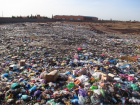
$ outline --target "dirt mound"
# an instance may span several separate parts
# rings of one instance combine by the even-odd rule
[[[99,34],[106,34],[104,33],[109,34],[115,34],[120,35],[124,34],[131,35],[140,35],[140,22],[130,23],[132,22],[110,22],[106,23],[98,22],[100,23],[96,22],[97,23],[91,22],[65,22],[66,25],[66,23],[68,24],[72,24],[80,26],[84,26],[89,27],[89,30],[94,31]]]
[[[140,29],[111,29],[113,30],[121,32],[123,34],[139,34],[140,36]]]

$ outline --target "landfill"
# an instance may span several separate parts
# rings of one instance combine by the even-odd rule
[[[140,71],[139,73],[140,65],[140,43],[139,36],[122,35],[118,35],[98,34],[93,31],[88,30],[88,28],[84,26],[78,25],[74,25],[66,24],[62,22],[44,23],[25,23],[6,24],[0,25],[0,104],[3,105],[115,105],[140,104]]]

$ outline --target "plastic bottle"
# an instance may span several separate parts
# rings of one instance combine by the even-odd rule
[[[38,87],[34,86],[30,89],[29,90],[30,93],[36,90],[36,88]]]
[[[117,101],[113,96],[112,98],[113,102],[116,103],[117,103]]]

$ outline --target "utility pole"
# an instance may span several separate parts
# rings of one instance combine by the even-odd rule
[[[3,10],[2,12],[2,18],[3,16]]]

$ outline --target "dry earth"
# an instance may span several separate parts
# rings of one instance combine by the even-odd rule
[[[89,29],[96,32],[100,34],[104,33],[109,34],[115,34],[119,35],[120,33],[120,35],[124,34],[129,35],[140,35],[140,22],[120,22],[104,23],[99,23],[83,22],[65,22],[63,23],[69,24],[73,24],[82,26],[86,26],[90,28],[87,29]]]

